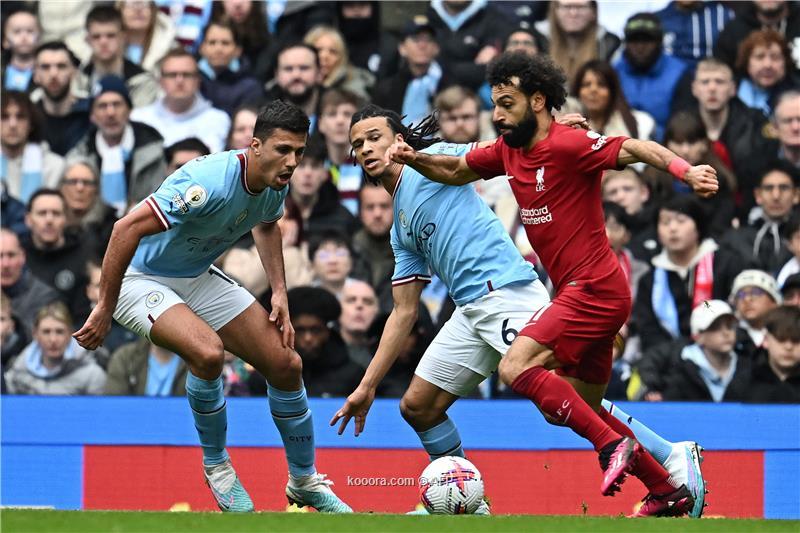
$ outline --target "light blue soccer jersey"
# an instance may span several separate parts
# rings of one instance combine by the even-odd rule
[[[207,270],[216,258],[233,245],[243,235],[259,223],[276,221],[283,215],[283,204],[289,187],[278,191],[268,188],[256,195],[248,189],[245,179],[247,163],[244,150],[222,152],[194,159],[169,176],[154,193],[147,198],[139,208],[149,208],[166,231],[142,239],[131,263],[134,268],[147,274],[169,277],[195,277]]]
[[[513,283],[534,281],[538,277],[531,265],[523,259],[497,217],[471,186],[447,186],[429,180],[407,165],[401,173],[393,198],[394,220],[391,232],[391,241],[396,261],[393,286],[418,280],[430,281],[430,269],[439,276],[449,289],[449,293],[457,305],[464,305],[475,300],[491,291]],[[422,151],[427,153],[460,156],[466,153],[471,145],[438,143]]]

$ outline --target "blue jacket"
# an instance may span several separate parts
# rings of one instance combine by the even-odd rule
[[[659,141],[663,139],[664,130],[670,116],[672,100],[675,89],[687,67],[685,63],[679,59],[663,53],[649,71],[643,73],[635,70],[624,55],[615,63],[614,67],[619,76],[623,91],[628,102],[632,108],[638,109],[646,112],[653,116],[656,122],[655,140]]]
[[[735,17],[733,11],[716,1],[702,2],[698,7],[687,11],[679,8],[674,0],[665,8],[655,13],[661,21],[664,32],[664,44],[666,53],[681,59],[694,66],[699,61],[712,55],[714,44],[718,35],[722,30],[726,23]]]

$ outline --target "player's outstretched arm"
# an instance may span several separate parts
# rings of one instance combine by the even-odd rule
[[[73,336],[81,346],[88,350],[93,350],[101,345],[111,326],[112,316],[116,306],[124,273],[130,263],[140,241],[143,237],[163,231],[163,227],[152,211],[143,203],[114,224],[108,247],[102,265],[98,303],[92,311],[84,324]]]
[[[355,417],[355,437],[363,432],[367,414],[374,400],[377,387],[388,372],[400,354],[400,348],[410,334],[417,318],[420,295],[425,284],[418,281],[396,286],[393,289],[394,307],[386,323],[376,354],[372,359],[358,387],[347,399],[344,405],[338,410],[330,421],[332,427],[341,419],[338,434],[342,434],[351,418]]]
[[[416,151],[405,142],[397,142],[388,148],[385,157],[387,163],[391,161],[397,163],[409,165],[430,180],[449,185],[464,185],[482,178],[467,166],[466,158],[439,154],[434,155]]]
[[[617,161],[619,165],[626,165],[638,162],[643,162],[664,171],[668,172],[678,179],[685,182],[692,187],[695,193],[702,197],[711,197],[718,191],[718,182],[715,169],[708,165],[693,166],[668,149],[652,141],[645,141],[634,139],[628,139],[622,144]]]
[[[272,291],[270,321],[275,322],[282,333],[282,345],[294,349],[295,333],[289,317],[288,300],[285,279],[285,269],[283,256],[281,230],[276,222],[258,224],[253,228],[252,233],[256,247],[264,269],[268,277]]]

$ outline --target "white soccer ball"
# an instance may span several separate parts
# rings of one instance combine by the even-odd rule
[[[484,486],[481,474],[472,462],[454,455],[437,459],[432,462],[424,469],[419,480],[420,488],[420,500],[428,512],[432,514],[473,514],[484,498]]]

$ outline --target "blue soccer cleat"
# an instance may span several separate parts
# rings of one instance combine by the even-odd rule
[[[253,502],[241,483],[232,466],[230,459],[218,465],[204,466],[204,473],[206,481],[219,508],[224,512],[254,512],[254,507]]]
[[[334,482],[327,480],[325,474],[314,473],[314,474],[297,478],[290,476],[285,492],[289,502],[299,507],[310,506],[323,513],[353,513],[352,509],[334,494],[330,487]]]

